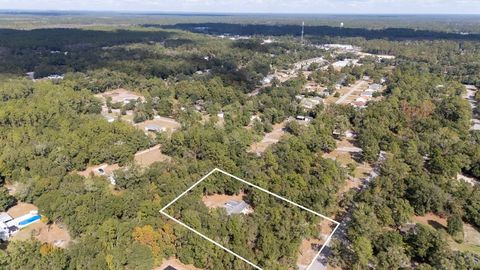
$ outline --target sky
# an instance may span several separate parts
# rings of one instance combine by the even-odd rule
[[[15,10],[73,10],[106,11],[179,12],[224,13],[298,13],[321,14],[344,14],[348,13],[357,14],[471,14],[480,14],[480,0],[0,0],[0,9]]]

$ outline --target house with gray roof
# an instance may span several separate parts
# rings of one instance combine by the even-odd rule
[[[243,201],[235,201],[231,200],[231,201],[226,202],[224,206],[227,212],[227,215],[238,214],[242,214],[246,215],[252,213],[253,211],[249,204]]]

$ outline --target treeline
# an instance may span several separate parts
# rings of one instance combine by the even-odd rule
[[[270,71],[272,66],[287,67],[293,62],[319,54],[317,49],[304,47],[287,39],[274,45],[270,44],[261,44],[262,40],[237,41],[208,39],[199,35],[177,31],[163,31],[139,29],[123,30],[109,28],[100,30],[56,29],[43,29],[27,31],[11,30],[0,30],[0,36],[3,43],[0,42],[0,73],[23,75],[27,72],[33,72],[36,79],[55,74],[65,74],[82,87],[92,88],[95,92],[103,91],[110,86],[132,85],[147,78],[171,79],[175,81],[185,80],[191,77],[201,78],[221,77],[226,85],[238,86],[245,92],[251,92]]]
[[[386,39],[395,41],[400,40],[467,40],[476,41],[480,40],[480,35],[476,34],[464,35],[453,33],[441,32],[403,28],[370,29],[358,28],[335,27],[329,26],[305,26],[305,33],[307,36],[344,37],[362,37],[368,39]],[[180,29],[198,33],[203,33],[217,35],[222,35],[226,34],[233,35],[251,36],[255,35],[274,36],[284,36],[288,35],[295,36],[300,36],[301,32],[301,25],[278,25],[256,24],[240,24],[218,23],[185,23],[187,24],[164,25],[146,24],[143,26],[153,28]]]

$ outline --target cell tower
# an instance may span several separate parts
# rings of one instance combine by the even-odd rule
[[[305,23],[303,20],[302,25],[301,38],[301,42],[303,45],[304,41],[304,33]]]

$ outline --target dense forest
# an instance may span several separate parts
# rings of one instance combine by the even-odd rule
[[[44,223],[63,223],[74,240],[66,249],[32,239],[6,242],[0,250],[0,269],[153,269],[172,256],[202,269],[252,269],[248,265],[161,215],[159,210],[208,172],[218,167],[271,191],[342,222],[342,235],[334,236],[329,264],[346,269],[478,269],[479,251],[453,249],[446,239],[463,233],[463,223],[480,229],[480,188],[456,179],[458,173],[480,179],[480,132],[470,129],[472,117],[477,113],[463,97],[466,83],[480,87],[480,44],[477,36],[403,29],[371,30],[307,26],[308,38],[305,46],[296,37],[298,26],[233,25],[211,24],[208,33],[252,35],[249,39],[231,40],[178,30],[139,26],[72,29],[0,30],[0,205],[4,211],[19,202],[33,203],[38,207]],[[176,204],[172,214],[215,235],[229,247],[267,269],[287,270],[296,267],[296,258],[302,239],[318,234],[314,225],[320,220],[240,184],[217,176]],[[309,80],[324,85],[333,95],[338,80],[348,86],[366,76],[385,85],[385,90],[365,108],[355,108],[349,105],[321,104],[307,110],[296,101]],[[313,65],[286,80],[262,85],[263,78],[279,70],[291,69],[296,62],[320,56],[331,62],[351,58],[350,53],[335,54],[316,46],[325,42],[336,42],[359,46],[367,53],[394,55],[395,59],[379,61],[366,57],[356,66],[347,66],[337,70]],[[107,99],[108,110],[132,111],[134,124],[160,116],[176,119],[182,127],[172,133],[152,136],[126,121],[108,122],[102,114],[102,102],[97,95],[119,88],[125,88],[145,97],[145,102],[113,103]],[[359,160],[378,168],[378,176],[361,189],[340,194],[355,169],[323,156],[336,149],[337,131],[355,131],[362,154]],[[228,216],[223,210],[210,211],[201,201],[202,196],[212,194],[236,194],[246,192],[246,199],[256,210],[249,216]],[[250,146],[272,130],[274,125],[286,121],[285,135],[261,155],[249,151]],[[169,160],[142,167],[134,163],[134,153],[159,144]],[[75,173],[103,163],[118,164],[123,168],[115,172],[116,185],[112,186],[103,176],[83,176]],[[419,223],[404,229],[414,215],[421,216],[431,213],[448,218],[447,234]],[[298,114],[310,117],[308,125],[292,121]],[[18,187],[14,195],[9,194],[6,186],[13,183]],[[65,76],[61,80],[44,78],[53,74]],[[192,30],[193,24],[170,27]],[[33,78],[25,78],[26,72],[34,72]],[[273,35],[276,42],[264,43]]]

